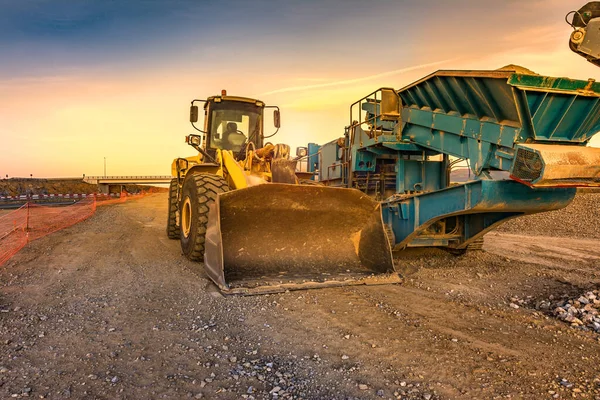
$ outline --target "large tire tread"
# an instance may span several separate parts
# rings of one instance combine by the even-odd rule
[[[204,257],[205,243],[205,236],[207,227],[209,207],[216,199],[218,194],[229,191],[229,187],[225,179],[217,175],[209,174],[195,174],[187,178],[184,186],[193,184],[195,187],[196,204],[192,200],[192,206],[196,206],[195,214],[197,221],[195,232],[190,233],[189,243],[184,236],[181,232],[181,243],[184,254],[187,258],[193,261],[203,261]],[[184,197],[186,192],[184,187]]]
[[[170,183],[169,191],[168,214],[168,218],[166,231],[169,239],[180,239],[180,230],[178,225],[177,227],[177,179],[172,179]]]

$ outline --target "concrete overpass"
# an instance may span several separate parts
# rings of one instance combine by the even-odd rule
[[[83,181],[90,184],[97,184],[98,188],[101,193],[109,193],[111,187],[129,184],[145,184],[149,185],[156,184],[169,184],[172,178],[170,175],[168,176],[84,176]]]

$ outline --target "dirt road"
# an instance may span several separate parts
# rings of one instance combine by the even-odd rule
[[[20,397],[94,399],[175,399],[186,398],[237,399],[241,398],[380,399],[600,398],[600,335],[575,329],[534,308],[539,301],[563,295],[572,295],[600,286],[600,249],[598,240],[532,236],[495,233],[486,236],[485,251],[458,257],[442,252],[412,253],[397,262],[407,278],[403,285],[328,289],[255,297],[220,297],[205,276],[200,264],[188,262],[180,254],[178,243],[165,238],[166,195],[154,195],[135,201],[99,209],[96,215],[82,223],[31,243],[0,270],[0,398]]]

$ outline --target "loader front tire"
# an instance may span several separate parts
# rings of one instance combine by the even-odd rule
[[[210,174],[193,174],[190,176],[186,177],[182,191],[182,198],[179,206],[180,218],[180,241],[183,254],[190,260],[195,261],[203,261],[204,257],[204,249],[206,229],[207,229],[209,207],[216,199],[218,194],[229,191],[228,183],[221,176]]]
[[[168,208],[168,218],[166,231],[169,239],[179,239],[180,235],[180,230],[178,225],[177,227],[177,179],[172,179],[170,183],[169,191]]]

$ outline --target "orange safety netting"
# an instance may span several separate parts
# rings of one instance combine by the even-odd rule
[[[0,217],[0,265],[6,261],[23,247],[24,247],[28,240],[26,230],[26,226],[27,204],[19,208],[19,209]]]
[[[129,199],[141,198],[145,193],[137,195],[129,195],[122,192],[119,197],[104,196],[100,195],[83,199],[71,205],[65,206],[44,206],[31,203],[27,203],[18,209],[0,217],[0,266],[8,260],[29,242],[70,226],[82,221],[93,215],[98,205],[106,205],[122,203]]]

